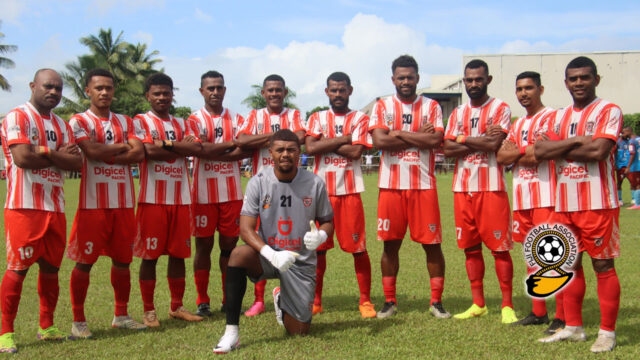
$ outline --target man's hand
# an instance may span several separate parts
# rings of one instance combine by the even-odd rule
[[[517,145],[514,142],[506,140],[502,143],[502,149],[507,150],[513,150],[517,149]]]
[[[309,250],[315,250],[322,244],[326,241],[328,236],[326,232],[323,230],[318,231],[314,220],[310,220],[310,227],[311,231],[305,233],[303,240],[304,240],[305,247]]]
[[[486,134],[488,136],[500,136],[503,131],[502,127],[500,125],[492,124],[494,125],[490,125],[487,127]]]
[[[191,143],[196,142],[196,137],[192,135],[188,135],[183,138],[183,141],[187,143]]]
[[[285,272],[292,266],[299,254],[288,250],[276,251],[269,246],[265,245],[260,249],[260,254],[266,259],[275,267],[281,272]]]
[[[419,132],[428,133],[435,133],[435,127],[432,123],[428,122],[419,129]]]
[[[63,153],[68,153],[73,155],[77,155],[80,154],[80,150],[78,146],[75,144],[69,143],[61,146],[56,150]]]
[[[399,130],[391,130],[390,132],[389,130],[388,136],[396,138],[398,137],[401,131]]]

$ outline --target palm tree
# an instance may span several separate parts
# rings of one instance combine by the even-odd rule
[[[0,57],[0,68],[11,68],[15,67],[15,63],[11,59],[1,56]],[[17,50],[17,45],[8,45],[0,43],[0,55],[6,54]],[[0,74],[0,89],[7,91],[11,91],[11,87],[7,80],[4,76]],[[6,36],[0,31],[0,41]]]
[[[252,89],[252,93],[244,99],[241,103],[246,105],[253,109],[260,109],[266,107],[266,101],[263,97],[261,93],[262,85],[258,84],[251,85]],[[296,93],[291,89],[287,86],[284,86],[288,92],[284,99],[283,106],[288,108],[297,109],[297,106],[291,100],[296,97]]]
[[[125,69],[124,60],[126,57],[126,49],[129,44],[123,41],[122,38],[123,32],[121,31],[114,41],[111,28],[108,29],[100,29],[98,35],[99,36],[91,35],[86,37],[80,38],[80,43],[88,47],[93,55],[99,60],[99,65],[104,67],[112,73],[116,79],[120,79],[124,77]]]

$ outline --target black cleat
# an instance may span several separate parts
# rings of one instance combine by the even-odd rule
[[[226,313],[226,307],[224,303],[221,305],[220,312],[222,313]]]
[[[198,304],[196,315],[203,317],[210,317],[214,314],[211,312],[210,305],[207,303],[200,303],[202,304]]]
[[[554,318],[550,325],[544,332],[545,334],[552,335],[554,334],[565,327],[565,321],[561,320],[557,318]]]
[[[549,323],[549,319],[547,314],[546,314],[542,316],[537,316],[532,312],[524,318],[520,320],[513,323],[511,324],[514,325],[520,325],[524,326],[531,325],[538,325],[547,324]]]

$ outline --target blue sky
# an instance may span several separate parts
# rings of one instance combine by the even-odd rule
[[[200,74],[213,68],[224,73],[228,90],[225,104],[243,114],[248,111],[240,102],[249,93],[251,84],[258,83],[269,73],[281,73],[298,95],[296,102],[303,111],[328,102],[323,92],[326,76],[333,71],[342,70],[350,74],[355,88],[351,103],[353,108],[361,108],[376,96],[393,92],[390,76],[390,62],[398,55],[408,53],[414,55],[420,64],[421,87],[427,87],[431,74],[453,74],[461,72],[461,54],[640,50],[640,31],[636,23],[640,16],[640,1],[539,1],[533,2],[461,1],[348,0],[302,1],[217,1],[110,0],[74,1],[0,0],[0,31],[5,34],[4,43],[19,45],[19,51],[9,55],[17,64],[15,69],[0,69],[14,87],[11,93],[0,92],[0,114],[29,98],[28,84],[36,68],[47,67],[63,70],[64,65],[87,51],[77,40],[81,37],[97,33],[100,28],[112,28],[114,32],[124,31],[124,40],[131,42],[147,42],[150,50],[158,50],[164,67],[179,89],[176,93],[177,104],[197,108],[203,105],[198,90]]]

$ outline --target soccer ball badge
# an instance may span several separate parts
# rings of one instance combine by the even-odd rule
[[[551,296],[567,285],[573,277],[573,272],[570,270],[576,259],[578,248],[576,238],[568,227],[561,224],[542,224],[531,229],[527,236],[523,245],[525,260],[530,268],[537,270],[528,276],[525,281],[528,294],[533,297],[544,298]]]

